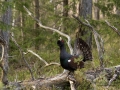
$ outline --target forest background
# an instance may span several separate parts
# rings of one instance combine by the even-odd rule
[[[59,49],[56,43],[59,38],[61,35],[57,33],[54,31],[40,27],[40,26],[36,20],[29,16],[24,7],[25,6],[32,14],[32,15],[44,25],[49,27],[54,28],[70,36],[71,38],[71,43],[73,47],[74,43],[74,42],[76,38],[76,33],[79,29],[80,28],[80,24],[78,22],[72,15],[75,15],[82,19],[83,22],[87,22],[84,20],[87,19],[94,28],[100,35],[102,38],[104,42],[104,50],[105,48],[104,57],[104,66],[106,67],[110,67],[114,66],[119,65],[120,61],[120,43],[119,36],[115,31],[110,28],[105,21],[106,20],[117,29],[120,30],[120,0],[21,0],[22,1],[16,0],[1,0],[0,3],[0,24],[1,38],[3,38],[7,43],[7,47],[5,48],[7,56],[3,57],[9,62],[8,67],[9,65],[7,77],[8,81],[16,81],[30,80],[31,78],[30,72],[28,69],[26,64],[24,60],[24,58],[31,68],[34,78],[47,77],[55,76],[55,75],[63,72],[63,68],[61,66],[57,65],[53,65],[43,68],[44,64],[41,60],[40,60],[34,55],[30,53],[28,53],[28,50],[30,50],[41,56],[44,60],[49,63],[54,62],[59,63]],[[97,49],[93,35],[92,36],[92,43],[91,48],[92,46],[93,61],[95,65],[94,68],[96,68],[100,66],[100,64]],[[91,14],[88,14],[85,18],[83,14],[81,17],[80,8],[83,3],[83,1],[89,3],[90,1],[93,3],[85,6],[91,7]],[[83,89],[81,90],[86,90],[87,87],[90,90],[92,86],[89,88],[86,86],[90,86],[86,82],[79,78],[80,86],[79,84],[78,90]],[[103,89],[107,83],[105,79],[105,78],[102,80],[98,80],[97,85],[98,90],[103,90]],[[111,90],[119,90],[120,88],[118,79],[111,84],[110,89]],[[1,80],[0,88],[3,88],[4,84],[3,80]],[[93,66],[85,67],[87,71],[89,68],[93,68]],[[2,79],[2,69],[1,70],[1,74],[0,75]],[[63,39],[67,40],[64,36]],[[83,11],[86,12],[88,11]],[[69,48],[68,51],[69,53]],[[22,52],[23,54],[20,53]]]

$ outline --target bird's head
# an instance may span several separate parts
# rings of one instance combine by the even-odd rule
[[[61,38],[57,41],[57,45],[61,47],[62,46],[64,46],[64,40],[60,37]]]

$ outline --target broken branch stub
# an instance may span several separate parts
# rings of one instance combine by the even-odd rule
[[[110,24],[107,20],[105,20],[106,24],[111,28],[112,28],[113,32],[114,30],[120,37],[120,33],[118,29]]]

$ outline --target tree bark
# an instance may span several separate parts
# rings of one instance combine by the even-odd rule
[[[66,17],[68,16],[68,0],[63,0],[63,16]]]
[[[91,19],[92,17],[92,0],[80,0],[79,9],[79,16],[83,18],[84,19]],[[82,28],[80,25],[79,30],[79,37],[81,37],[81,35],[90,47],[91,49],[92,41],[92,33],[90,32],[91,31],[86,28]]]
[[[99,8],[94,5],[94,18],[95,20],[99,20],[100,16],[100,12]],[[94,3],[98,3],[98,0],[94,0]]]
[[[79,9],[79,15],[85,19],[91,18],[92,16],[92,0],[80,0]]]
[[[63,0],[63,30],[66,30],[66,23],[67,19],[66,19],[68,16],[68,0]]]
[[[8,70],[8,66],[9,68],[8,61],[8,50],[9,46],[8,48],[9,44],[9,36],[10,32],[9,34],[10,27],[9,26],[11,23],[11,18],[12,12],[10,8],[10,7],[9,5],[6,11],[2,17],[2,22],[6,25],[6,29],[5,27],[6,30],[0,30],[0,36],[4,39],[5,43],[5,49],[3,50],[5,50],[2,62],[0,62],[0,66],[2,69],[2,81],[4,85],[7,85],[8,83],[8,76],[7,78]],[[10,2],[10,0],[5,0],[6,2]]]

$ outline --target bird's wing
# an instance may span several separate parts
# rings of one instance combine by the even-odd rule
[[[70,68],[76,70],[77,68],[77,63],[74,62],[74,57],[70,57],[72,58],[68,59],[68,64]]]
[[[68,63],[69,67],[75,70],[78,68],[83,68],[84,66],[84,62],[80,61],[81,60],[76,60],[76,57],[74,56],[72,57],[68,60]]]

